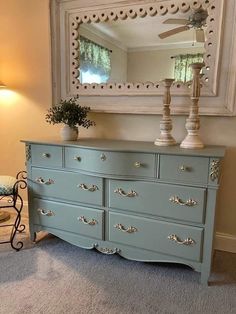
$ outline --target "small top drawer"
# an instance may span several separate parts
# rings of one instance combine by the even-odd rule
[[[109,151],[93,150],[87,149],[73,148],[65,147],[65,167],[98,173],[114,175],[132,176],[147,177],[155,177],[155,154],[141,153],[110,152]]]
[[[209,159],[205,157],[198,157],[167,155],[160,155],[160,179],[165,180],[169,182],[185,182],[195,184],[207,184],[208,180],[208,169]]]
[[[44,145],[35,145],[35,144],[31,146],[31,156],[32,164],[37,166],[54,167],[62,167],[62,147],[58,146]]]

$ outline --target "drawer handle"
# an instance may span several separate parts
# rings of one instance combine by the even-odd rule
[[[117,193],[122,196],[127,197],[133,197],[138,196],[138,193],[135,191],[131,190],[130,192],[126,193],[125,192],[122,188],[116,188],[118,189],[114,190],[114,193]]]
[[[89,187],[85,184],[80,184],[76,186],[80,188],[81,188],[81,189],[86,191],[93,192],[97,190],[99,190],[99,188],[95,185],[91,185],[93,186]]]
[[[73,159],[80,162],[81,161],[81,157],[79,156],[74,156],[74,158]]]
[[[103,152],[100,156],[100,158],[103,162],[104,161],[106,160],[106,156]]]
[[[179,170],[183,172],[188,171],[190,171],[190,168],[188,166],[182,165],[179,167]]]
[[[137,162],[134,163],[134,167],[139,168],[143,165],[141,163],[137,161]]]
[[[46,158],[50,158],[50,154],[48,153],[44,153],[43,152],[42,157]]]
[[[135,227],[130,226],[127,228],[126,228],[121,224],[117,224],[113,226],[115,227],[115,228],[123,232],[128,233],[133,233],[138,231],[139,230]]]
[[[49,210],[47,210],[39,208],[39,209],[36,210],[42,215],[45,216],[55,216],[55,213],[53,211]]]
[[[189,199],[185,202],[184,202],[177,196],[171,196],[169,200],[170,202],[183,206],[195,206],[197,203],[198,202],[192,199]]]
[[[40,184],[45,185],[49,185],[54,184],[54,180],[53,180],[49,178],[48,181],[46,181],[41,177],[37,177],[35,181]]]
[[[173,234],[172,234],[168,236],[168,239],[177,243],[177,244],[184,245],[191,245],[195,244],[195,241],[192,239],[188,237],[188,238],[183,240],[183,241],[178,238],[177,235]]]
[[[93,219],[89,221],[83,216],[78,217],[77,219],[87,225],[94,225],[98,223],[95,219]]]

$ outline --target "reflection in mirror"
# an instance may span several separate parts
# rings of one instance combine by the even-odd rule
[[[175,14],[174,19],[172,15],[159,16],[131,19],[85,24],[81,24],[79,28],[80,39],[80,75],[79,79],[80,83],[117,83],[156,82],[166,78],[174,78],[179,81],[185,82],[191,79],[191,72],[188,65],[194,62],[202,62],[205,51],[204,45],[206,25],[205,20],[200,22],[195,28],[191,22],[193,11],[188,12]]]

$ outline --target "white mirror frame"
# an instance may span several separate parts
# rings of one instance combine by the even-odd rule
[[[162,114],[162,103],[163,87],[161,82],[138,83],[86,84],[80,84],[77,78],[79,74],[79,55],[78,50],[79,24],[84,23],[121,19],[160,15],[164,15],[168,13],[174,14],[179,11],[184,12],[201,7],[208,10],[207,27],[207,40],[205,44],[206,53],[204,55],[205,68],[202,80],[202,87],[200,103],[200,114],[207,115],[231,116],[236,114],[236,83],[236,64],[235,60],[236,50],[236,5],[234,0],[218,0],[179,0],[133,1],[101,0],[51,0],[52,61],[53,95],[53,103],[57,103],[61,98],[65,99],[80,94],[80,104],[89,105],[93,111],[100,112],[147,114]],[[171,110],[173,114],[187,114],[189,110],[189,90],[186,84],[177,81],[171,89],[172,99],[172,106]]]

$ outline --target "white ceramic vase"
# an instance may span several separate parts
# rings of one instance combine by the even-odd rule
[[[65,141],[76,141],[78,138],[78,127],[76,127],[72,128],[67,125],[63,125],[63,126],[60,131],[60,135],[62,140]]]

